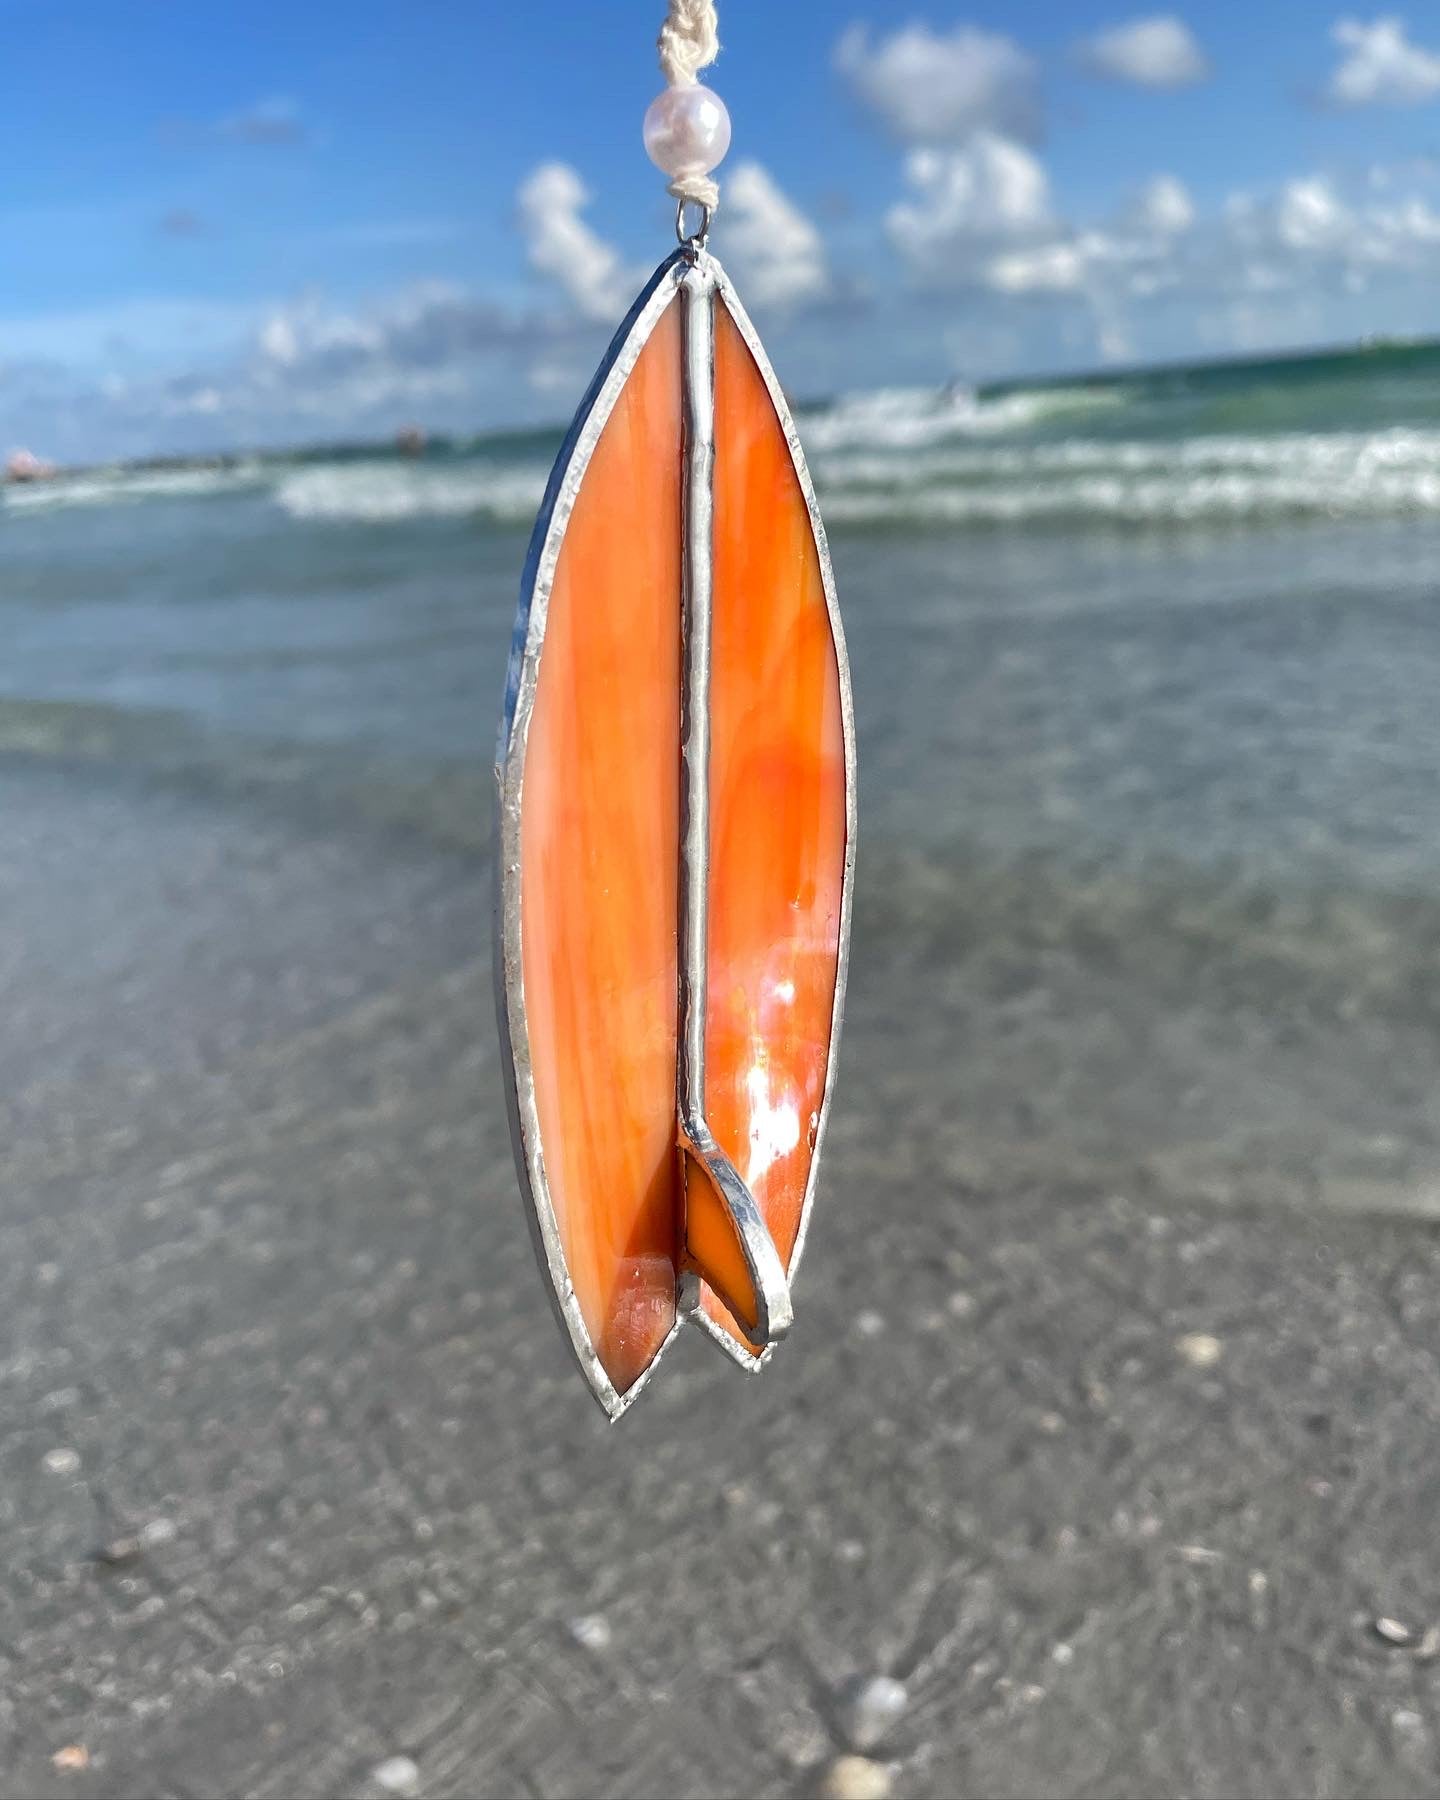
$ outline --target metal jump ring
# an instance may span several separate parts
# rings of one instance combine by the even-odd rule
[[[711,207],[700,202],[692,202],[682,197],[677,201],[676,230],[677,239],[682,247],[694,251],[702,251],[706,248],[713,212]],[[697,206],[701,214],[699,229],[692,234],[686,231],[686,210],[691,205]]]

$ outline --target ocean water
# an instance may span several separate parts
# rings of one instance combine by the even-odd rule
[[[1426,889],[1440,863],[1436,549],[1440,549],[1440,347],[1393,346],[1313,358],[1225,364],[981,391],[884,391],[802,408],[802,426],[830,530],[852,649],[862,743],[867,837],[934,847],[962,841],[1002,856],[1040,848],[1134,866],[1154,861],[1379,891]],[[412,804],[434,824],[437,783],[457,809],[444,828],[472,842],[489,812],[483,774],[525,538],[559,431],[444,442],[414,461],[363,448],[170,466],[102,468],[0,493],[0,746],[229,770],[279,766],[385,790],[387,809]]]
[[[801,412],[834,555],[854,674],[862,774],[860,868],[845,1079],[891,1088],[976,1183],[1002,1187],[1023,1173],[1235,1200],[1440,1216],[1440,347],[1391,349],[992,390],[854,394]],[[493,816],[489,761],[527,532],[559,430],[438,444],[415,461],[364,448],[77,473],[0,499],[0,766],[11,788],[33,768],[45,797],[124,779],[284,812],[312,830],[475,855],[478,900]]]

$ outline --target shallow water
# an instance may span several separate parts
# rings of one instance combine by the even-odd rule
[[[1361,358],[996,394],[858,396],[807,416],[850,641],[863,772],[857,958],[858,1057],[872,1076],[899,1024],[926,1041],[956,1128],[1004,1159],[1098,1157],[1109,1167],[1216,1192],[1235,1170],[1301,1200],[1320,1191],[1361,1206],[1440,1206],[1440,899],[1440,590],[1440,366]],[[264,459],[211,468],[99,471],[8,497],[0,511],[0,748],[11,774],[60,761],[79,783],[114,771],[301,813],[322,831],[380,824],[465,853],[489,844],[493,739],[525,533],[555,438],[535,434],[439,448],[416,464],[362,451]],[[1311,500],[1271,504],[1279,481],[1311,483]]]
[[[833,535],[852,656],[862,748],[865,835],[904,844],[978,843],[1001,855],[1036,846],[1131,863],[1157,856],[1207,868],[1238,866],[1284,885],[1321,879],[1365,890],[1424,886],[1440,865],[1440,634],[1436,622],[1440,519],[1273,521],[1262,527],[1134,532],[1108,528]],[[107,729],[115,754],[239,763],[282,746],[381,769],[474,778],[478,823],[524,536],[468,518],[362,523],[291,517],[265,492],[23,512],[0,527],[0,744],[62,751]]]

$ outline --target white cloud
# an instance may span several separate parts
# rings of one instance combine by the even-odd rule
[[[837,64],[898,136],[913,145],[903,165],[908,193],[886,215],[887,234],[919,286],[967,296],[974,307],[988,295],[1027,299],[1069,309],[1060,319],[1084,323],[1097,353],[1109,359],[1131,353],[1124,306],[1136,296],[1152,298],[1173,285],[1174,248],[1194,228],[1195,208],[1186,187],[1173,175],[1157,175],[1145,184],[1126,212],[1109,224],[1081,227],[1057,217],[1046,166],[1020,135],[1036,123],[1033,64],[1010,40],[962,30],[942,39],[922,26],[913,26],[872,47],[862,29],[852,27],[837,50]],[[1173,85],[1205,71],[1204,58],[1178,20],[1149,20],[1110,34],[1128,54],[1126,78]]]
[[[1395,197],[1386,186],[1378,190],[1372,179],[1347,188],[1320,174],[1288,180],[1271,197],[1235,196],[1226,212],[1226,239],[1235,259],[1236,284],[1254,292],[1325,292],[1338,287],[1357,292],[1369,290],[1377,280],[1422,279],[1428,286],[1440,278],[1440,213],[1419,190]]]
[[[258,346],[261,354],[265,359],[282,367],[288,367],[298,361],[300,352],[298,335],[292,321],[282,312],[278,312],[266,320],[259,333]]]
[[[1396,195],[1391,182],[1377,184],[1371,175],[1342,181],[1319,173],[1291,179],[1267,195],[1232,195],[1221,219],[1182,268],[1189,292],[1211,299],[1250,306],[1249,319],[1265,318],[1272,342],[1303,334],[1348,335],[1387,329],[1411,333],[1428,325],[1431,295],[1440,276],[1440,213],[1419,189]],[[1363,298],[1363,310],[1344,314],[1347,297]],[[1344,328],[1325,322],[1346,316]]]
[[[1034,61],[1010,38],[964,25],[943,35],[918,22],[872,44],[867,28],[857,24],[846,30],[836,47],[835,66],[901,142],[935,146],[959,142],[983,128],[1027,140],[1039,134],[1040,111]]]
[[[580,216],[590,197],[575,169],[563,163],[550,161],[535,168],[522,184],[517,195],[519,221],[531,268],[559,285],[579,317],[599,323],[618,323],[644,277],[628,270],[619,251],[599,237]]]
[[[1085,245],[1079,241],[1057,241],[1027,249],[1002,253],[989,261],[983,272],[986,284],[999,292],[1019,294],[1049,293],[1054,294],[1076,292],[1084,286],[1089,272],[1089,259]]]
[[[894,205],[887,217],[887,228],[896,247],[921,277],[972,276],[989,250],[999,243],[1048,233],[1052,224],[1048,175],[1038,158],[1026,147],[991,132],[978,130],[963,147],[951,150],[921,149],[910,152],[905,165],[906,179],[917,197]]]
[[[906,161],[906,177],[916,196],[892,207],[887,222],[892,240],[921,286],[1032,296],[1083,295],[1114,336],[1107,287],[1118,287],[1123,271],[1145,266],[1153,289],[1159,285],[1152,270],[1169,255],[1171,242],[1189,227],[1194,212],[1187,192],[1174,177],[1156,176],[1114,228],[1078,228],[1055,216],[1047,170],[1030,149],[991,133],[979,132],[960,150],[914,150]]]
[[[1425,184],[1433,182],[1440,176],[1440,159],[1423,154],[1408,157],[1398,162],[1378,162],[1371,165],[1366,174],[1368,185],[1375,192],[1392,192],[1403,182]]]
[[[1324,91],[1331,101],[1342,106],[1419,104],[1440,95],[1440,54],[1410,42],[1404,20],[1392,15],[1378,17],[1367,23],[1351,17],[1343,18],[1332,27],[1331,38],[1345,53]]]
[[[1422,197],[1414,194],[1393,208],[1377,207],[1372,214],[1373,222],[1383,235],[1393,242],[1405,243],[1416,249],[1431,245],[1440,245],[1440,214]]]
[[[886,234],[917,288],[942,293],[977,332],[999,316],[1015,321],[1022,338],[1109,358],[1156,350],[1181,355],[1219,321],[1246,321],[1245,330],[1278,341],[1327,329],[1338,337],[1365,330],[1415,330],[1430,314],[1429,292],[1440,276],[1440,166],[1423,158],[1345,178],[1308,172],[1202,216],[1188,187],[1173,173],[1155,172],[1109,216],[1077,220],[1060,214],[1044,163],[1025,136],[1038,124],[1033,63],[1010,39],[962,28],[948,34],[914,24],[883,38],[853,26],[837,47],[836,64],[860,96],[906,146],[903,193],[886,214]],[[1178,88],[1210,74],[1207,58],[1184,19],[1169,13],[1131,19],[1086,41],[1082,53],[1096,73],[1156,89]],[[1440,57],[1410,44],[1396,20],[1341,24],[1336,37],[1370,72],[1342,83],[1350,100],[1440,93]]]
[[[1440,188],[1437,172],[1411,164],[1341,180],[1318,172],[1294,178],[1263,194],[1235,195],[1220,212],[1201,217],[1187,188],[1173,174],[1155,174],[1109,218],[1078,222],[1057,214],[1043,164],[1025,147],[983,132],[959,149],[914,151],[905,162],[909,194],[888,215],[891,237],[918,286],[946,292],[983,322],[988,297],[1027,302],[1031,342],[1043,337],[1109,361],[1144,351],[1185,354],[1187,343],[1244,316],[1247,332],[1262,332],[1271,341],[1379,329],[1417,329],[1440,273],[1440,208],[1424,183]],[[1386,325],[1376,325],[1375,301],[1383,302]]]
[[[543,395],[555,395],[573,398],[577,394],[583,392],[587,372],[565,357],[552,361],[542,356],[534,362],[527,372],[529,384],[534,391]]]
[[[1204,81],[1210,72],[1209,62],[1188,25],[1176,15],[1157,15],[1138,18],[1100,32],[1080,45],[1080,58],[1093,73],[1108,79],[1160,90],[1174,89]]]
[[[460,403],[473,395],[482,371],[503,362],[523,366],[530,356],[564,349],[574,325],[516,316],[447,282],[420,283],[360,308],[335,307],[313,292],[269,310],[246,346],[226,360],[196,366],[190,373],[129,384],[122,396],[130,413],[171,421],[221,414],[244,439],[280,429],[287,434],[316,420],[347,429],[393,429],[396,414]]]
[[[1288,181],[1281,190],[1273,214],[1275,232],[1281,244],[1288,249],[1300,251],[1324,250],[1344,246],[1355,228],[1350,209],[1342,202],[1329,181],[1319,176]]]
[[[156,320],[170,325],[169,355],[161,359],[146,336],[129,349],[73,338],[69,353],[45,355],[22,321],[0,321],[0,407],[14,436],[65,460],[309,440],[347,435],[388,436],[400,422],[419,415],[436,429],[472,429],[478,418],[519,417],[526,400],[525,371],[534,359],[572,351],[591,367],[600,350],[595,328],[577,320],[516,313],[459,287],[429,282],[355,306],[334,306],[318,294],[229,316],[223,338],[217,321],[188,336],[178,303],[164,305]]]
[[[1195,217],[1194,204],[1186,187],[1173,175],[1159,174],[1147,181],[1136,196],[1128,214],[1128,222],[1138,230],[1168,236],[1186,231],[1193,225]]]
[[[904,180],[885,219],[890,243],[919,293],[895,297],[880,318],[904,321],[885,331],[858,310],[826,306],[822,327],[788,331],[784,309],[849,292],[811,221],[756,164],[741,164],[726,181],[722,250],[755,305],[776,310],[765,330],[779,368],[801,390],[828,391],[856,382],[933,379],[949,364],[974,375],[1127,358],[1423,330],[1440,284],[1440,162],[1413,156],[1347,172],[1313,170],[1202,211],[1175,173],[1154,172],[1110,212],[1066,215],[1038,152],[1009,132],[976,124],[954,140],[909,143],[900,160]],[[353,436],[384,438],[409,417],[441,430],[559,415],[572,404],[640,279],[584,221],[585,189],[573,170],[549,163],[526,181],[515,213],[532,266],[556,287],[554,303],[486,299],[479,290],[432,283],[343,305],[311,293],[268,307],[204,308],[158,299],[79,314],[0,320],[0,403],[7,437],[62,458]]]
[[[826,297],[832,288],[823,239],[813,223],[785,195],[762,166],[752,161],[740,164],[727,176],[723,191],[726,251],[741,280],[743,296],[758,306],[786,307]]]
[[[437,431],[553,416],[576,400],[603,349],[605,329],[613,326],[644,279],[584,223],[584,188],[573,170],[552,163],[534,171],[520,192],[515,216],[532,267],[558,287],[560,302],[529,307],[449,282],[425,282],[344,305],[315,290],[264,306],[229,307],[214,314],[180,301],[98,309],[93,314],[0,319],[0,408],[15,439],[66,460],[342,437],[388,437],[403,420],[418,418]],[[778,307],[828,293],[831,279],[821,236],[762,169],[737,169],[726,192],[732,247],[750,299]]]
[[[336,372],[342,364],[359,362],[383,352],[396,322],[381,315],[364,318],[328,308],[320,298],[312,295],[288,306],[275,309],[263,323],[255,343],[259,368],[289,372],[325,366]]]

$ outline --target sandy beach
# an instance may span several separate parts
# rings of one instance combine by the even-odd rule
[[[507,434],[406,459],[362,449],[74,476],[7,494],[0,516],[0,788],[10,853],[0,862],[0,1559],[0,1796],[482,1797],[957,1796],[1427,1796],[1440,1747],[1440,1602],[1429,1501],[1440,1481],[1436,1220],[1440,1220],[1440,802],[1434,780],[1436,521],[1404,510],[1439,458],[1440,378],[1353,362],[980,401],[910,394],[843,400],[809,419],[850,640],[862,767],[855,945],[839,1087],[791,1338],[757,1382],[693,1334],[619,1427],[607,1427],[571,1365],[534,1263],[510,1156],[490,992],[492,742],[528,512],[554,436]]]
[[[1226,1110],[1263,1065],[1277,1097],[1323,1110],[1329,1012],[1244,994],[1257,966],[1166,928],[1165,896],[1096,897],[1071,931],[1018,962],[1024,895],[977,867],[964,931],[953,906],[898,922],[872,871],[862,886],[845,1068],[795,1339],[758,1382],[683,1339],[636,1413],[608,1428],[574,1377],[544,1299],[515,1197],[489,1021],[485,855],[340,813],[326,826],[278,784],[228,793],[13,751],[5,761],[8,945],[0,1421],[6,1593],[0,1793],[378,1795],[397,1769],[427,1796],[811,1794],[846,1747],[853,1684],[884,1674],[905,1684],[907,1709],[869,1756],[890,1766],[897,1795],[1428,1794],[1436,1731],[1431,1621],[1440,1616],[1426,1498],[1437,1482],[1436,1237],[1409,1184],[1370,1170],[1359,1219],[1313,1205],[1321,1177],[1294,1142],[1255,1177],[1186,1159],[1173,1111],[1223,1039],[1234,1089],[1187,1102]],[[1434,1054],[1405,991],[1350,1009],[1342,1056]],[[1162,938],[1192,1001],[1162,1025],[1132,1011],[1138,970],[1152,990]],[[1147,1034],[1150,1091],[1114,1092],[1108,1067],[1125,1032]],[[1057,1115],[1090,1119],[1094,1141],[1062,1154]],[[1143,1154],[1116,1152],[1128,1114],[1152,1121]],[[1056,938],[1039,866],[1021,886]]]

